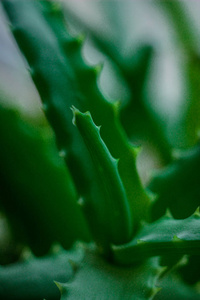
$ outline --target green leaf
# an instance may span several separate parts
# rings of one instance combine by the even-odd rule
[[[104,142],[102,141],[100,133],[100,128],[95,125],[89,112],[82,113],[75,108],[73,108],[74,117],[73,122],[77,127],[90,153],[96,172],[98,180],[102,188],[104,196],[100,203],[94,203],[93,207],[95,211],[95,218],[99,220],[100,230],[105,239],[107,238],[109,243],[122,244],[130,240],[132,232],[132,223],[129,205],[124,187],[118,171],[118,161],[112,157]]]
[[[89,234],[87,226],[83,216],[77,203],[78,197],[71,177],[62,160],[58,154],[52,133],[48,127],[39,127],[27,120],[23,120],[19,112],[6,109],[0,107],[0,139],[1,143],[0,152],[0,201],[1,209],[5,211],[12,226],[12,229],[20,242],[28,244],[37,255],[44,254],[53,242],[58,241],[68,248],[71,246],[76,239],[89,240]]]
[[[171,274],[159,280],[159,286],[161,287],[161,291],[156,295],[155,296],[154,300],[198,300],[200,296],[198,291],[194,288],[192,286],[188,285],[181,281],[179,277],[175,274]],[[189,274],[191,276],[192,274],[192,270]]]
[[[200,147],[198,144],[196,147],[192,148],[188,151],[182,152],[181,156],[175,160],[171,165],[162,171],[159,172],[152,180],[149,185],[149,189],[158,195],[157,199],[153,205],[152,210],[153,218],[154,220],[163,215],[166,209],[169,208],[175,218],[185,218],[192,214],[200,204],[199,197],[200,169]]]
[[[55,284],[54,285],[54,280],[65,282],[71,279],[74,275],[74,271],[72,266],[69,260],[71,254],[61,249],[59,252],[40,258],[31,257],[27,260],[10,265],[4,267],[0,266],[0,295],[1,299],[8,300],[12,299],[15,300],[39,300],[43,299],[52,300],[59,300],[60,298],[59,292]],[[76,253],[76,249],[74,253]]]
[[[44,2],[42,0],[41,4],[44,9],[44,16],[51,28],[54,32],[60,46],[65,53],[66,59],[74,74],[75,80],[74,85],[76,85],[79,92],[78,97],[78,104],[73,104],[75,106],[83,111],[90,111],[97,126],[101,126],[101,136],[113,157],[119,159],[119,173],[125,188],[129,202],[133,217],[133,224],[137,227],[141,218],[148,218],[147,208],[150,202],[150,197],[143,188],[140,181],[136,167],[137,147],[133,147],[128,141],[127,137],[120,123],[119,116],[120,111],[119,104],[117,102],[113,104],[108,101],[99,88],[98,81],[101,69],[101,66],[92,67],[88,66],[84,60],[82,53],[83,41],[80,37],[72,37],[66,26],[64,16],[62,10],[57,11],[55,18],[53,18],[54,14],[53,4]]]
[[[82,262],[81,268],[77,272],[72,281],[65,284],[60,284],[61,294],[61,300],[82,299],[100,299],[105,300],[109,298],[110,300],[119,299],[132,299],[139,300],[152,299],[160,289],[156,285],[157,280],[162,272],[163,269],[159,267],[157,259],[149,260],[143,264],[138,266],[125,268],[112,265],[108,263],[95,253],[95,251],[90,248],[85,250],[85,256]]]
[[[76,95],[77,93],[72,82],[71,78],[73,74],[70,70],[64,54],[60,48],[56,37],[44,19],[40,10],[39,1],[27,0],[11,1],[7,0],[2,2],[7,13],[12,21],[12,31],[19,45],[29,64],[32,77],[37,88],[43,103],[43,109],[56,134],[56,139],[59,150],[64,155],[71,174],[78,190],[79,195],[84,196],[88,194],[89,184],[92,177],[92,170],[88,168],[90,164],[87,151],[80,139],[76,130],[73,126],[71,120],[71,113],[70,109],[71,105],[77,105]],[[80,159],[84,155],[84,160]],[[79,170],[77,173],[77,166]]]
[[[103,96],[99,90],[97,80],[96,68],[88,67],[83,60],[81,53],[80,43],[74,43],[67,33],[60,39],[64,24],[60,26],[64,21],[59,19],[59,14],[55,14],[58,26],[55,27],[54,12],[49,19],[42,12],[40,8],[43,2],[33,1],[17,1],[17,3],[8,0],[3,2],[6,11],[13,25],[13,33],[32,70],[33,78],[45,106],[45,110],[47,117],[55,131],[60,149],[65,151],[67,155],[65,159],[68,165],[81,197],[93,202],[93,199],[102,199],[101,187],[93,180],[94,171],[87,151],[77,132],[72,128],[69,108],[73,105],[85,112],[89,110],[93,116],[96,125],[102,125],[101,134],[103,140],[114,158],[119,158],[119,173],[125,188],[133,217],[133,227],[138,228],[141,218],[148,219],[148,207],[150,203],[150,198],[142,186],[138,174],[136,166],[136,149],[130,145],[117,117],[116,106],[108,102]],[[31,10],[31,17],[27,16]],[[53,6],[52,10],[55,11]]]
[[[141,261],[147,258],[152,256],[156,256],[167,255],[168,257],[172,256],[172,258],[176,255],[183,254],[198,254],[200,249],[200,215],[197,213],[186,219],[180,220],[176,220],[169,217],[165,216],[153,223],[148,224],[143,227],[133,239],[132,241],[126,244],[119,246],[113,246],[113,250],[114,260],[118,263],[124,265],[129,265],[138,261]]]
[[[134,40],[130,45],[128,50],[124,51],[123,40],[130,35],[129,30],[134,30],[127,27],[126,19],[126,15],[123,14],[124,7],[127,9],[134,9],[130,3],[118,3],[114,8],[110,2],[96,4],[98,10],[98,7],[104,11],[105,9],[105,17],[104,32],[111,25],[112,34],[110,32],[109,40],[105,33],[103,36],[98,30],[95,30],[92,26],[88,26],[75,17],[76,12],[72,13],[72,20],[76,21],[84,29],[100,51],[106,55],[112,62],[122,82],[124,82],[126,87],[130,93],[128,100],[119,107],[120,120],[127,134],[133,143],[139,144],[148,142],[151,146],[155,147],[159,154],[163,164],[168,164],[172,158],[171,147],[166,134],[166,129],[161,124],[159,115],[152,108],[150,101],[147,104],[148,93],[146,90],[146,84],[149,79],[149,73],[156,51],[151,42],[142,44],[138,49],[135,49]],[[61,36],[61,31],[56,30],[56,34],[59,35],[59,39],[63,37],[63,31]],[[125,55],[124,53],[130,52],[131,48],[133,54]],[[123,18],[119,18],[119,15],[124,15]],[[71,13],[68,10],[67,15]],[[119,41],[122,45],[119,46]]]

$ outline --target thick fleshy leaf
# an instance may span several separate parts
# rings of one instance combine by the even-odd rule
[[[153,223],[145,225],[134,238],[130,243],[119,246],[113,246],[113,250],[114,260],[118,263],[123,265],[127,264],[128,265],[135,262],[140,261],[152,256],[160,256],[165,255],[169,258],[171,255],[173,259],[173,257],[180,254],[199,254],[200,248],[200,215],[198,210],[194,215],[186,219],[180,220],[176,220],[171,217],[167,215]]]
[[[182,282],[178,275],[176,274],[172,274],[160,279],[159,282],[159,286],[161,287],[161,291],[156,295],[154,300],[199,300],[200,296],[199,292],[193,287]],[[192,275],[192,272],[190,272],[190,275]]]
[[[95,125],[89,112],[82,113],[75,108],[73,108],[74,117],[73,122],[77,127],[89,151],[96,171],[97,177],[102,187],[104,196],[101,202],[96,204],[95,210],[96,218],[99,218],[99,224],[103,227],[98,230],[103,231],[102,234],[111,243],[122,244],[130,240],[132,232],[132,223],[130,209],[125,190],[121,179],[119,175],[118,166],[118,160],[114,159],[101,138],[100,132],[100,128]],[[88,212],[88,219],[90,216]]]
[[[73,177],[81,197],[86,198],[91,204],[94,201],[100,201],[103,196],[100,185],[93,179],[95,171],[92,165],[88,152],[76,130],[72,126],[71,121],[70,108],[72,104],[83,111],[89,110],[93,116],[96,125],[102,125],[101,134],[103,140],[114,158],[119,158],[119,173],[125,188],[131,209],[133,222],[133,226],[138,227],[139,223],[142,218],[148,218],[148,207],[150,202],[150,198],[142,187],[138,174],[136,166],[136,149],[129,144],[125,134],[119,122],[116,111],[116,106],[108,102],[102,95],[98,88],[96,68],[87,67],[82,57],[80,43],[73,42],[67,33],[61,40],[60,27],[63,33],[64,24],[60,26],[63,22],[59,9],[55,11],[55,6],[50,6],[51,18],[48,18],[46,12],[41,9],[44,3],[43,1],[25,1],[21,0],[16,2],[9,1],[2,1],[13,27],[13,33],[32,70],[32,76],[42,99],[47,117],[55,131],[60,149],[66,154],[65,158]],[[31,17],[27,16],[31,10]]]
[[[148,218],[147,213],[147,208],[150,202],[150,197],[143,188],[139,179],[136,166],[136,159],[138,151],[137,147],[133,147],[128,141],[127,137],[119,121],[120,115],[119,103],[110,103],[106,97],[102,93],[98,85],[98,81],[101,70],[101,66],[92,67],[88,66],[84,60],[82,53],[85,40],[79,37],[76,38],[72,37],[66,27],[63,13],[61,9],[63,7],[55,6],[54,2],[52,3],[41,1],[41,5],[44,10],[44,16],[57,38],[60,47],[64,50],[67,61],[74,73],[76,80],[77,89],[79,90],[79,96],[77,107],[74,103],[75,106],[83,111],[90,111],[97,126],[101,126],[101,136],[113,157],[119,159],[119,173],[125,188],[132,212],[134,225],[137,226],[140,218]]]
[[[62,159],[58,154],[52,133],[49,128],[44,126],[40,128],[35,124],[23,119],[18,112],[6,109],[0,107],[0,138],[1,142],[0,153],[0,204],[1,208],[8,216],[13,231],[20,242],[28,244],[37,255],[44,254],[53,242],[58,241],[66,247],[70,247],[76,239],[90,240],[87,226],[79,206],[77,205],[78,197],[72,179]]]
[[[161,171],[154,177],[149,185],[150,190],[158,195],[156,200],[152,208],[152,217],[154,220],[163,215],[166,209],[169,208],[175,218],[185,218],[190,216],[196,209],[200,204],[199,194],[200,174],[200,147],[198,144],[197,146],[185,152],[180,152],[180,157],[175,160],[172,164],[162,171]]]
[[[160,289],[156,285],[157,280],[164,270],[160,267],[156,258],[149,260],[143,264],[135,267],[118,267],[110,264],[105,261],[92,250],[88,248],[85,252],[85,256],[79,269],[70,283],[62,284],[58,284],[62,295],[61,300],[91,299],[100,299],[104,300],[108,299],[112,300],[117,299],[130,299],[143,300],[152,299]]]
[[[31,255],[23,261],[10,265],[4,267],[0,266],[0,298],[6,300],[28,300],[26,299],[35,300],[39,300],[43,299],[50,300],[60,300],[60,294],[54,282],[55,281],[65,282],[71,279],[74,275],[75,271],[70,261],[71,257],[72,259],[79,260],[80,255],[79,250],[74,250],[73,253],[65,251],[61,249],[58,252],[41,258],[36,258]]]

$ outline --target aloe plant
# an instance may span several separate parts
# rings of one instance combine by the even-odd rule
[[[186,128],[183,144],[191,147],[178,157],[174,158],[174,147],[161,123],[157,114],[145,103],[144,88],[154,51],[153,46],[143,46],[129,64],[119,56],[114,46],[93,31],[90,32],[97,48],[111,60],[130,94],[128,102],[110,101],[103,93],[98,82],[102,69],[100,65],[90,67],[83,55],[84,40],[83,35],[74,36],[69,29],[65,16],[65,9],[59,1],[21,0],[2,0],[2,6],[9,20],[9,27],[26,62],[28,70],[42,102],[42,109],[55,134],[55,140],[48,125],[34,124],[29,120],[22,119],[19,112],[0,107],[1,138],[0,159],[1,164],[0,201],[2,211],[6,217],[11,230],[11,241],[20,247],[17,262],[0,266],[0,277],[1,281],[0,294],[3,299],[183,299],[199,299],[199,279],[200,227],[199,196],[199,145],[193,143],[197,138],[196,127]],[[140,154],[140,144],[150,145],[158,156],[162,169],[150,181],[147,186],[143,185],[138,169],[137,161]],[[188,109],[187,116],[192,119],[191,112],[199,105],[194,99]],[[173,4],[169,11],[173,19],[177,13]],[[183,33],[176,25],[177,32],[182,40]],[[192,53],[188,50],[188,56]]]

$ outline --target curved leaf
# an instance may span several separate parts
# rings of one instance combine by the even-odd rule
[[[130,240],[132,232],[132,223],[130,210],[125,190],[118,171],[118,161],[112,157],[107,148],[100,135],[100,128],[95,125],[89,112],[83,113],[74,108],[73,109],[74,118],[73,121],[77,127],[90,153],[97,175],[97,179],[102,187],[104,196],[100,203],[96,203],[96,218],[100,219],[99,223],[102,227],[104,237],[108,236],[108,241],[111,243],[122,244]]]

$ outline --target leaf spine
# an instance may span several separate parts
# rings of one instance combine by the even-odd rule
[[[72,51],[82,51],[83,44],[84,44],[86,39],[86,35],[85,34],[81,34],[76,37],[67,37],[63,38],[63,47],[65,50],[66,51],[70,48],[74,50]]]
[[[132,146],[131,144],[131,150],[134,155],[135,159],[137,159],[139,154],[141,153],[142,149],[142,147],[140,146],[134,146],[136,145]]]
[[[153,192],[148,189],[147,192],[148,195],[150,200],[150,204],[153,205],[154,205],[157,200],[159,197],[159,195]]]
[[[73,106],[69,109],[71,109],[73,114],[72,123],[75,127],[76,125],[76,115],[79,111],[76,107],[72,105]]]
[[[153,300],[153,299],[157,293],[161,290],[162,290],[162,287],[161,287],[156,286],[152,288],[150,292],[150,299],[152,299]]]
[[[67,292],[67,288],[66,284],[61,283],[57,281],[54,281],[54,282],[58,288],[61,294],[62,295],[63,295]]]
[[[170,219],[174,219],[169,208],[167,208],[165,213],[164,218]]]
[[[148,243],[148,242],[141,239],[138,239],[137,242],[138,245],[144,244]]]
[[[174,235],[172,241],[175,242],[182,242],[182,238],[181,240],[177,235]]]
[[[200,218],[200,207],[198,207],[195,211],[193,215],[195,217]]]
[[[156,274],[159,279],[167,270],[169,268],[166,266],[162,266],[158,267],[158,269],[156,270]]]

